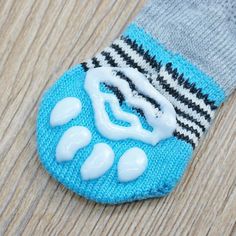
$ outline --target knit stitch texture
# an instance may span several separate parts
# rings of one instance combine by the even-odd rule
[[[206,75],[180,55],[170,52],[161,43],[135,24],[131,24],[122,35],[113,44],[91,59],[67,71],[47,92],[42,99],[37,120],[37,141],[40,160],[48,172],[56,179],[68,188],[80,195],[97,202],[114,204],[147,198],[163,196],[171,192],[181,178],[191,158],[193,151],[202,135],[208,128],[216,110],[226,98],[225,93],[219,85],[210,77]],[[172,137],[161,141],[154,146],[136,140],[130,139],[115,141],[107,139],[100,134],[95,126],[94,113],[90,99],[84,88],[84,80],[88,69],[101,66],[130,67],[138,69],[141,73],[145,74],[150,83],[172,103],[177,113],[178,126]],[[79,150],[71,161],[58,163],[55,158],[55,150],[60,138],[67,129],[75,125],[80,125],[88,128],[92,134],[92,139],[89,145]],[[91,152],[95,144],[102,142],[106,143],[114,150],[115,156],[114,164],[104,175],[97,179],[85,181],[81,178],[80,169],[82,165]],[[120,157],[131,147],[137,147],[144,150],[148,158],[148,166],[145,172],[136,180],[124,183],[118,181],[117,170],[117,165]],[[64,125],[52,128],[49,122],[51,112],[56,103],[66,97],[74,97],[79,98],[82,104],[82,111],[78,117]],[[135,112],[143,122],[145,117],[140,113]],[[130,113],[134,111],[129,108]],[[108,90],[110,88],[102,88]]]
[[[166,1],[160,0],[150,0],[138,16],[135,21],[137,25],[156,38],[174,53],[180,54],[190,61],[205,73],[214,78],[216,82],[220,85],[228,96],[235,90],[236,84],[236,0],[170,0]]]

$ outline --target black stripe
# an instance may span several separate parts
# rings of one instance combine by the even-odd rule
[[[178,115],[183,117],[184,118],[189,120],[194,123],[201,128],[202,131],[205,132],[206,128],[197,120],[193,117],[183,112],[177,107],[175,105],[175,110],[177,114]]]
[[[159,72],[161,67],[161,62],[157,62],[157,61],[154,55],[152,58],[149,54],[149,51],[145,51],[142,46],[137,44],[136,41],[133,41],[127,37],[121,36],[121,40],[122,40],[127,44],[134,50],[142,56],[143,58],[152,68],[157,70],[157,72]]]
[[[139,108],[132,107],[132,109],[133,109],[143,117],[145,118],[145,116],[143,110]]]
[[[195,144],[189,137],[184,135],[185,134],[178,133],[180,132],[175,131],[173,135],[179,139],[183,140],[192,145],[193,149],[195,148]]]
[[[179,125],[180,126],[186,130],[190,131],[193,135],[194,133],[199,140],[200,137],[200,133],[195,129],[187,124],[184,123],[179,120],[178,119],[177,117],[177,122]]]
[[[113,67],[117,67],[118,65],[115,61],[111,56],[109,52],[107,52],[103,51],[102,53],[101,51],[101,55],[103,55],[108,63]]]
[[[120,104],[120,105],[124,102],[125,98],[121,91],[116,87],[112,85],[105,83],[104,84],[109,90],[113,92],[118,99]]]
[[[188,108],[190,108],[198,113],[204,117],[209,123],[211,120],[211,116],[198,105],[197,105],[193,102],[187,98],[183,95],[182,95],[168,84],[166,80],[165,80],[163,76],[157,75],[156,81],[158,81],[162,88],[167,92],[173,97],[177,100],[186,105],[187,105]]]
[[[123,93],[116,87],[115,86],[104,83],[107,88],[114,93],[114,95],[118,98],[120,106],[121,105],[122,105],[125,100]],[[145,117],[144,114],[143,110],[140,108],[132,107],[130,108],[134,110],[138,113],[143,117]]]
[[[117,71],[116,75],[119,76],[119,77],[127,82],[128,82],[129,86],[132,91],[133,93],[133,91],[137,92],[137,94],[153,105],[155,108],[156,109],[160,110],[161,111],[160,103],[159,105],[154,99],[143,94],[139,91],[138,90],[136,87],[136,86],[131,79],[126,76],[125,74],[120,71]]]
[[[134,68],[138,69],[139,72],[146,74],[149,72],[147,71],[138,65],[128,54],[124,51],[123,50],[120,46],[113,44],[112,43],[111,48],[112,48],[125,60],[127,65],[128,65],[132,68]]]
[[[81,63],[82,67],[83,68],[85,72],[89,70],[89,67],[88,67],[86,62],[82,62],[84,63]]]
[[[100,67],[101,67],[101,66],[97,58],[95,57],[93,57],[92,60],[92,62],[95,68]]]
[[[189,89],[191,93],[196,93],[196,96],[200,99],[202,99],[205,103],[205,104],[210,106],[212,110],[218,109],[217,108],[217,106],[216,106],[214,101],[209,99],[209,95],[208,94],[204,94],[202,93],[202,89],[196,87],[195,83],[190,83],[187,78],[186,80],[183,76],[183,74],[179,75],[179,74],[176,68],[174,70],[172,67],[172,63],[167,63],[166,65],[166,69],[168,73],[172,75],[173,79],[177,79],[179,85],[183,85],[184,88]],[[123,37],[122,35],[121,39],[126,43],[135,51],[140,55],[142,56],[144,60],[150,64],[153,68],[159,68],[160,71],[160,63],[157,62],[155,57],[150,56],[149,52],[144,50],[143,49],[142,47],[138,45],[135,41],[133,41],[127,37]]]

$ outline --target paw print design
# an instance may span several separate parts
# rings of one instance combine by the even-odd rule
[[[172,104],[151,85],[145,76],[136,70],[130,68],[102,67],[91,69],[86,73],[80,65],[66,73],[45,95],[40,106],[37,124],[37,137],[40,160],[48,171],[59,181],[78,194],[99,202],[117,202],[127,201],[127,198],[134,199],[134,194],[138,199],[137,191],[145,191],[145,188],[150,189],[150,178],[156,178],[153,169],[157,165],[159,153],[155,159],[155,147],[162,140],[167,140],[167,144],[176,127],[176,115]]]
[[[148,83],[138,71],[133,69],[124,69],[105,67],[94,69],[87,72],[84,87],[92,102],[95,113],[95,120],[97,128],[103,136],[110,139],[119,140],[130,138],[137,139],[154,145],[161,140],[172,135],[176,125],[175,111],[172,105]],[[82,148],[86,147],[91,142],[92,136],[89,128],[81,126],[73,126],[66,131],[58,142],[56,149],[56,160],[59,162],[72,160],[75,154]],[[111,146],[105,143],[97,143],[89,156],[85,161],[80,170],[82,179],[87,180],[99,178],[109,170],[113,163],[115,154]],[[124,182],[134,180],[143,174],[147,166],[148,160],[144,151],[136,146],[128,149],[122,156],[118,163],[118,177],[119,181]],[[63,125],[78,116],[82,109],[82,105],[79,99],[75,97],[66,97],[58,102],[53,109],[50,116],[50,124],[53,128],[58,125]],[[121,109],[118,99],[115,94],[101,92],[101,84],[111,86],[120,92],[128,105],[142,110],[148,122],[152,127],[151,131],[143,128],[138,117],[133,114],[125,112]],[[124,121],[130,124],[130,126],[120,126],[112,123],[106,110],[106,103],[109,103],[116,118]],[[157,111],[150,101],[150,100],[162,106],[163,113],[159,118]]]
[[[58,143],[56,149],[56,160],[59,162],[67,161],[71,161],[77,152],[82,148],[87,146],[91,141],[92,135],[88,128],[81,126],[73,126],[65,131]],[[81,176],[83,180],[87,180],[96,179],[102,176],[105,172],[109,170],[113,163],[115,154],[112,149],[108,144],[104,143],[96,143],[90,155],[83,164],[81,168]],[[135,179],[143,173],[146,168],[147,164],[147,158],[145,154],[141,149],[137,148],[130,148],[121,158],[118,165],[118,172],[119,180],[124,182],[129,181]],[[51,112],[50,121],[50,125],[53,127],[65,124],[78,116],[81,110],[81,103],[79,99],[74,97],[66,97],[58,102]]]

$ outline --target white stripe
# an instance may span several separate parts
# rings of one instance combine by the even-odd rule
[[[94,68],[94,66],[91,59],[89,59],[84,62],[88,65],[85,65],[89,68]]]
[[[104,56],[101,54],[97,54],[95,57],[98,61],[101,66],[105,66],[110,67],[110,65],[106,60],[105,56]]]

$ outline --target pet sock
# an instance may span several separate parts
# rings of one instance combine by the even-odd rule
[[[233,9],[236,5],[227,1],[199,1],[175,0],[165,1],[153,0],[148,2],[133,22],[126,28],[120,37],[100,53],[64,73],[54,85],[44,94],[39,109],[37,121],[37,143],[40,160],[47,171],[61,183],[79,195],[97,202],[114,204],[155,197],[161,197],[171,192],[181,178],[200,139],[208,129],[217,109],[234,90],[236,82],[235,66],[236,58],[236,36],[235,17],[229,9]]]

